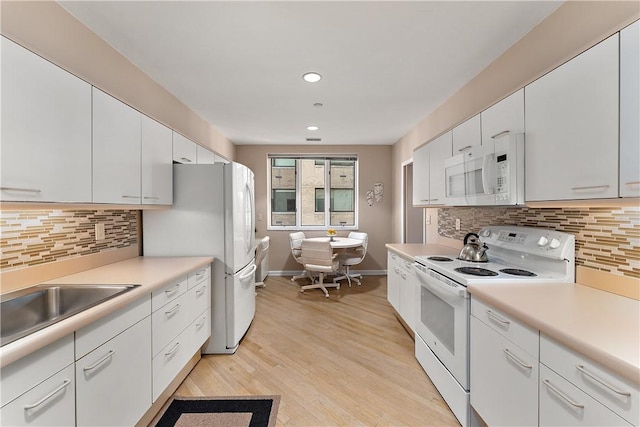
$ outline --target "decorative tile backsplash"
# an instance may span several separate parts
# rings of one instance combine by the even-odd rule
[[[78,210],[70,211],[48,210],[32,211],[0,211],[0,270],[4,271],[32,266],[45,263],[136,245],[138,241],[138,210]],[[105,238],[99,241],[95,239],[95,226],[98,222],[105,225]]]
[[[616,274],[640,279],[640,207],[610,208],[539,208],[517,207],[455,207],[438,210],[438,233],[443,236],[462,240],[467,232],[477,232],[483,227],[489,225],[503,224],[549,228],[573,234],[576,238],[576,264]],[[461,220],[461,230],[455,230],[455,219]]]

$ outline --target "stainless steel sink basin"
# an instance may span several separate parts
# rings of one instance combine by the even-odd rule
[[[0,298],[0,347],[94,306],[140,286],[140,285],[38,285],[28,288],[4,294]]]

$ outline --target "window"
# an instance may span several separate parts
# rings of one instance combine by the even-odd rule
[[[332,227],[357,228],[357,160],[355,156],[335,157],[313,156],[281,156],[269,156],[269,190],[271,195],[269,210],[269,228],[312,229],[321,229]]]

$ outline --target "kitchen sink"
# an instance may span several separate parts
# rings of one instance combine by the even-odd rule
[[[53,324],[140,286],[132,284],[116,285],[63,285],[37,285],[24,289],[0,295],[0,347]]]

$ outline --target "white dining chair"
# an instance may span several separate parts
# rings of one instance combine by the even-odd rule
[[[360,240],[362,242],[361,245],[355,248],[346,250],[345,252],[339,254],[337,258],[343,274],[333,279],[334,283],[347,278],[350,287],[352,280],[361,286],[361,274],[352,274],[350,268],[361,263],[366,255],[368,243],[368,234],[364,232],[350,232],[348,238]]]
[[[301,257],[306,271],[309,272],[309,277],[313,280],[311,284],[302,286],[299,292],[303,292],[308,289],[321,289],[327,298],[329,295],[326,286],[340,288],[340,284],[335,282],[324,283],[324,279],[325,275],[336,272],[339,267],[339,263],[336,259],[335,255],[329,241],[324,242],[320,241],[303,240],[301,245],[302,253]],[[317,279],[313,277],[313,272],[319,273]]]
[[[289,234],[290,246],[291,253],[294,258],[298,263],[303,264],[301,259],[302,251],[301,246],[302,242],[306,237],[305,232],[294,232]],[[295,281],[299,279],[307,278],[308,274],[305,270],[299,275],[294,275],[291,279],[291,281]]]

